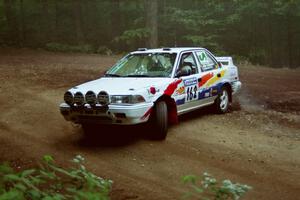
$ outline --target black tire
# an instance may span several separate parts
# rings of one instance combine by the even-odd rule
[[[151,133],[152,138],[158,140],[162,140],[166,139],[167,134],[168,130],[168,111],[166,103],[164,101],[161,101],[157,102],[154,108],[153,116],[152,120],[152,124],[154,128],[153,133]]]
[[[217,99],[215,100],[214,107],[216,112],[220,114],[222,114],[228,112],[230,104],[230,90],[226,87],[222,87],[221,91],[218,95]]]

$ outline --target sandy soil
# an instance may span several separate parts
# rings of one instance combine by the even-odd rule
[[[181,117],[179,124],[171,127],[166,141],[154,141],[147,139],[143,133],[144,126],[100,130],[96,140],[90,141],[83,139],[81,128],[65,121],[59,112],[58,106],[62,99],[64,91],[70,87],[98,77],[117,60],[118,56],[111,57],[95,55],[72,54],[54,53],[24,49],[19,50],[6,48],[1,48],[0,56],[0,161],[9,160],[16,168],[24,168],[34,165],[43,155],[48,154],[54,155],[60,165],[66,165],[71,158],[78,154],[83,155],[87,161],[86,166],[98,175],[114,180],[112,199],[179,199],[187,188],[180,181],[181,177],[188,174],[201,174],[206,171],[214,175],[219,179],[228,178],[236,182],[244,183],[253,186],[253,190],[248,193],[244,199],[299,199],[300,191],[300,70],[278,69],[250,66],[240,66],[240,76],[243,83],[243,89],[239,96],[235,97],[231,112],[224,115],[213,114],[207,109],[200,110]]]

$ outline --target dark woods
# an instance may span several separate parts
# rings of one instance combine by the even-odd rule
[[[269,0],[265,1],[257,0],[154,0],[28,0],[0,0],[0,45],[23,47],[43,48],[60,51],[75,51],[110,54],[112,52],[116,53],[133,50],[139,47],[182,46],[205,46],[220,55],[234,55],[238,58],[246,59],[253,63],[268,65],[274,67],[300,67],[300,0]]]

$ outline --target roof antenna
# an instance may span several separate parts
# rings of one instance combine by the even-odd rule
[[[175,37],[174,46],[177,47],[177,37],[175,33]]]

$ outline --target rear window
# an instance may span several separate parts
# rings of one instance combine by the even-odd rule
[[[229,65],[229,62],[227,61],[222,61],[221,64],[224,65]]]

